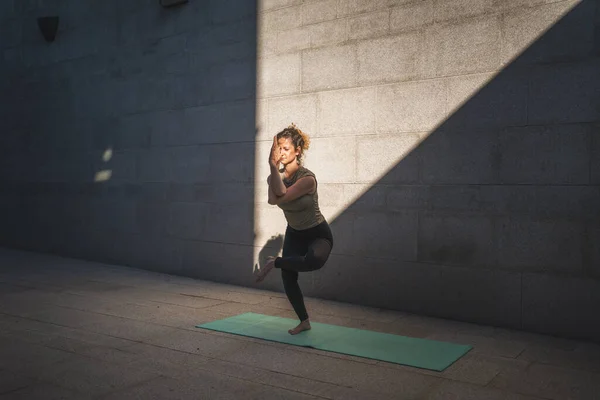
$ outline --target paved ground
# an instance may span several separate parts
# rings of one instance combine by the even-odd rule
[[[249,311],[294,318],[286,299],[281,294],[207,282],[121,267],[31,253],[0,249],[0,399],[346,399],[600,399],[600,345],[356,306],[310,299],[306,302],[315,321],[412,336],[459,342],[474,345],[474,350],[441,373],[197,329],[193,325]]]

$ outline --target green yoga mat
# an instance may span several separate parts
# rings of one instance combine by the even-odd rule
[[[311,322],[312,329],[296,335],[291,335],[286,331],[297,324],[297,320],[253,313],[245,313],[239,315],[199,325],[195,327],[206,329],[257,338],[300,346],[367,358],[438,371],[442,371],[469,351],[471,346],[383,333],[326,324]]]

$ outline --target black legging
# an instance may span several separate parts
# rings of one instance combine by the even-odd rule
[[[302,293],[298,283],[299,272],[304,272],[318,270],[325,264],[331,252],[333,245],[333,237],[329,225],[325,221],[315,227],[304,230],[296,230],[288,226],[286,232],[284,241],[282,257],[278,257],[275,261],[275,267],[281,269],[283,283],[286,294],[301,322],[309,318],[306,309]]]

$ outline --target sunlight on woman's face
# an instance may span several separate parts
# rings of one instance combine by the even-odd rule
[[[281,162],[286,165],[294,161],[299,154],[299,149],[295,149],[293,144],[290,138],[278,138],[278,144],[280,149],[281,155]]]

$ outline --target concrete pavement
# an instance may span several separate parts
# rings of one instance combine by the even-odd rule
[[[124,267],[0,248],[0,399],[369,399],[600,399],[600,344],[577,341],[308,298],[307,305],[314,321],[411,336],[458,342],[475,346],[472,351],[441,373],[193,328],[198,324],[248,311],[295,318],[284,294],[190,279]]]

